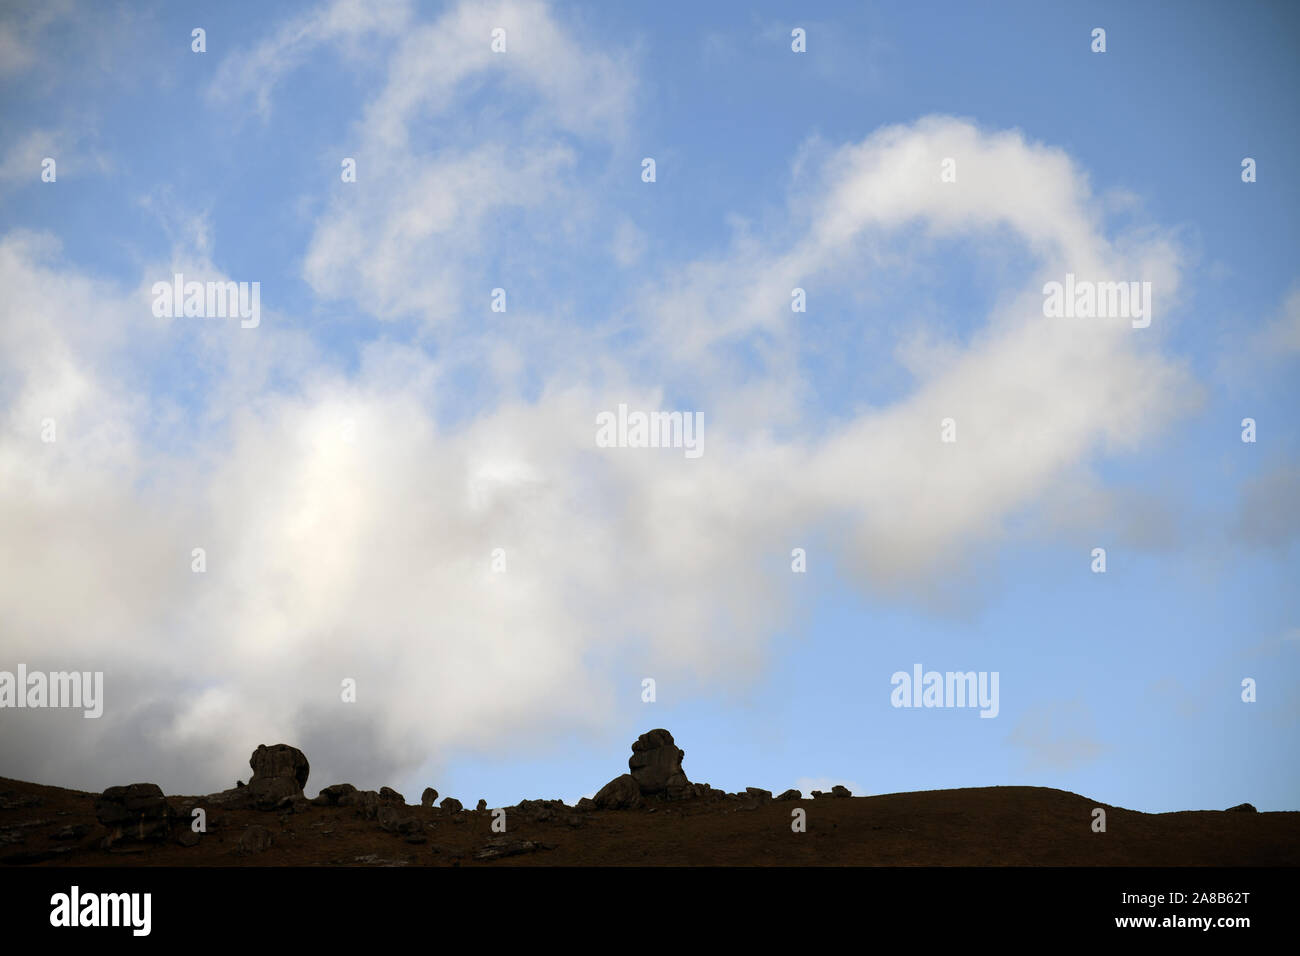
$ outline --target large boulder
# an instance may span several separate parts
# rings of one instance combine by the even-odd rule
[[[421,799],[421,803],[422,807],[434,807],[439,797],[437,790],[430,787],[424,790]]]
[[[386,804],[381,800],[378,792],[373,790],[358,791],[343,796],[339,802],[339,806],[352,807],[356,815],[368,820],[376,820],[380,806],[391,805]]]
[[[132,785],[109,787],[95,802],[96,818],[109,830],[106,845],[111,846],[120,842],[163,842],[167,840],[178,817],[158,785],[150,783],[137,783]]]
[[[350,797],[358,792],[356,787],[349,783],[342,783],[323,787],[319,794],[312,802],[319,806],[346,806]]]
[[[664,794],[671,799],[680,799],[687,796],[690,783],[681,766],[685,751],[676,747],[672,735],[665,729],[655,729],[640,736],[632,746],[633,755],[629,760],[629,768],[643,796]]]
[[[642,793],[638,783],[632,774],[624,774],[611,781],[599,790],[593,799],[596,809],[634,809],[640,807],[643,802]]]
[[[309,775],[309,763],[301,750],[285,744],[277,744],[272,746],[259,745],[250,758],[253,775],[248,784],[248,789],[254,806],[260,809],[274,809],[285,797],[301,797]]]

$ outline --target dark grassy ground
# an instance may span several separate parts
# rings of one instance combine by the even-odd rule
[[[1155,866],[1294,866],[1300,863],[1300,812],[1263,813],[1200,811],[1148,814],[1112,807],[1070,792],[1038,787],[992,787],[769,803],[754,807],[745,800],[661,804],[654,810],[564,812],[560,819],[541,822],[507,808],[505,841],[529,841],[542,847],[499,859],[481,860],[475,856],[494,839],[491,811],[450,814],[433,808],[405,807],[400,814],[418,819],[424,843],[415,844],[359,816],[353,808],[315,807],[296,814],[210,809],[207,832],[193,848],[167,843],[129,852],[101,848],[106,830],[95,821],[94,795],[1,778],[0,864],[46,866],[331,866],[402,865],[529,866],[622,865]],[[240,836],[250,824],[266,827],[274,839],[269,849],[249,855],[236,852]],[[1091,832],[1092,810],[1101,805],[1107,812],[1107,832]],[[792,809],[807,811],[807,833],[791,832]],[[79,824],[86,829],[79,837],[56,839],[58,832]],[[52,858],[41,858],[52,848],[62,851]],[[178,808],[185,797],[168,797]]]

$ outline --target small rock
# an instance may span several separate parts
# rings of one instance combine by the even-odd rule
[[[532,841],[506,837],[502,836],[491,840],[474,855],[476,860],[489,860],[534,852],[551,848],[550,846]]]
[[[481,799],[477,802],[476,809],[478,811],[483,811],[487,809],[487,804],[485,799]]]
[[[246,828],[241,835],[237,847],[237,852],[242,855],[256,854],[264,851],[272,845],[273,838],[271,833],[266,827],[254,824]]]

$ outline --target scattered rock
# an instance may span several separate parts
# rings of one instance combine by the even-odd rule
[[[841,785],[836,785],[832,787],[831,796],[835,798],[847,798],[852,796],[851,792],[848,788]]]
[[[582,817],[561,800],[524,800],[516,807],[510,808],[511,819],[521,817],[528,821],[536,823],[561,823],[573,827],[580,827],[584,825]],[[587,800],[588,804],[594,805],[593,801]]]
[[[271,833],[266,827],[254,824],[244,830],[239,839],[236,852],[242,855],[248,855],[263,852],[273,844],[273,837]]]
[[[430,787],[425,789],[421,798],[421,805],[424,807],[431,807],[435,806],[438,798],[438,791]]]
[[[343,783],[328,786],[322,789],[317,797],[311,802],[318,806],[345,806],[344,798],[357,793],[357,788],[349,783]]]
[[[501,836],[491,840],[473,856],[478,860],[489,860],[535,852],[542,850],[552,849],[551,846],[533,841]]]
[[[380,788],[378,793],[381,803],[393,804],[402,806],[406,806],[406,801],[402,795],[390,787],[385,786]]]
[[[312,802],[308,800],[302,795],[285,797],[276,805],[276,809],[286,814],[307,812],[312,807]]]
[[[450,813],[460,813],[463,809],[463,804],[455,798],[449,797],[443,799],[440,805],[441,809]]]
[[[801,791],[792,788],[783,792],[773,799],[780,801],[788,801],[801,799],[802,796]]]
[[[746,795],[760,803],[768,802],[772,800],[772,796],[771,792],[764,789],[752,787],[746,787]]]
[[[19,809],[40,806],[43,801],[39,796],[32,794],[19,794],[11,790],[0,791],[0,809]]]
[[[1244,803],[1228,808],[1227,812],[1242,812],[1255,813],[1259,811],[1250,803]]]
[[[222,807],[232,809],[244,809],[251,808],[253,804],[251,793],[247,787],[240,786],[216,793],[206,795],[200,799],[204,807]]]

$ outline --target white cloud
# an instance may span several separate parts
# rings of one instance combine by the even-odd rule
[[[303,276],[321,296],[348,299],[380,319],[414,314],[438,323],[487,304],[490,290],[504,285],[488,265],[520,236],[535,267],[537,256],[558,255],[581,239],[577,221],[584,216],[589,184],[576,174],[577,158],[570,136],[588,145],[608,145],[620,137],[631,108],[634,80],[626,59],[581,42],[563,31],[542,2],[509,0],[493,4],[460,3],[432,22],[407,29],[390,58],[384,87],[368,104],[354,134],[359,182],[338,192],[318,222],[304,263]],[[482,86],[498,87],[520,115],[475,114],[467,105]],[[506,29],[506,53],[491,52],[492,30]]]
[[[73,0],[47,0],[38,4],[30,4],[21,9],[17,7],[4,11],[4,16],[0,20],[0,76],[12,76],[25,72],[41,61],[40,42],[49,27],[71,16],[75,9]]]
[[[91,172],[105,172],[108,168],[106,157],[87,147],[84,136],[61,129],[42,129],[30,130],[11,144],[0,159],[0,184],[42,184],[43,162],[46,157],[55,159],[56,182]]]
[[[223,59],[208,90],[209,97],[218,102],[230,102],[250,97],[254,99],[258,114],[265,120],[271,116],[273,91],[279,82],[327,45],[337,46],[346,54],[357,56],[365,49],[364,44],[374,39],[396,37],[407,27],[411,14],[409,0],[334,0],[327,4],[286,22],[268,38],[251,49],[237,49]]]
[[[1075,769],[1096,759],[1105,749],[1096,737],[1090,712],[1082,701],[1074,700],[1044,704],[1027,710],[1013,729],[1008,739],[1013,744],[1022,748],[1026,754],[1028,768],[1067,771]]]
[[[1005,518],[1036,501],[1102,450],[1131,448],[1195,399],[1187,374],[1158,353],[1159,331],[1043,320],[1039,287],[1055,271],[1154,279],[1163,303],[1175,296],[1178,256],[1167,240],[1108,241],[1089,211],[1086,180],[1063,153],[950,119],[926,119],[839,150],[803,190],[785,229],[739,241],[733,255],[675,270],[642,306],[650,332],[630,357],[552,315],[537,322],[561,343],[540,355],[510,353],[524,331],[483,334],[502,377],[538,368],[545,386],[527,403],[506,387],[455,429],[439,424],[456,357],[375,341],[352,377],[312,362],[311,346],[270,320],[255,332],[153,320],[141,290],[104,287],[56,265],[57,252],[37,236],[9,236],[0,250],[0,374],[7,413],[1,433],[0,615],[13,629],[5,653],[32,664],[53,653],[110,671],[106,715],[45,756],[55,780],[111,751],[175,775],[174,784],[222,787],[257,742],[303,742],[317,783],[340,778],[364,759],[386,774],[460,747],[505,750],[570,729],[596,733],[613,706],[603,662],[632,646],[657,677],[744,683],[764,667],[768,638],[783,626],[789,575],[766,570],[810,529],[824,529],[864,587],[926,587],[969,546],[999,538]],[[524,151],[458,145],[426,155],[408,141],[414,123],[437,113],[458,81],[490,70],[484,26],[507,23],[518,79],[542,97],[531,123],[584,130],[577,91],[605,79],[613,60],[577,50],[532,3],[458,7],[431,28],[410,31],[361,127],[394,153],[371,155],[361,173],[377,180],[365,211],[344,194],[331,207],[313,239],[305,270],[322,294],[355,297],[376,314],[436,310],[458,296],[458,269],[484,270],[482,235],[499,211],[562,203],[568,148],[536,130],[516,142]],[[791,398],[802,387],[788,289],[801,281],[838,282],[878,260],[893,233],[918,224],[932,237],[968,236],[992,246],[1010,234],[1037,254],[1040,268],[1002,296],[968,344],[909,353],[915,388],[895,402],[833,423],[812,419]],[[594,447],[595,413],[616,407],[662,408],[669,379],[697,375],[707,434],[705,457]],[[197,350],[204,388],[197,409],[167,408],[140,384],[164,342]],[[759,343],[757,370],[720,357],[731,341]],[[960,187],[945,192],[936,175],[941,157],[958,156]],[[55,447],[39,443],[39,420],[48,414],[67,422]],[[214,271],[203,247],[180,263],[186,272]],[[958,443],[939,443],[939,420],[957,418]],[[207,574],[190,573],[190,548],[207,549]],[[357,704],[339,702],[340,680],[358,680]],[[508,572],[490,571],[494,547],[506,549]],[[97,763],[107,785],[127,767]],[[907,257],[934,255],[925,244],[905,247]]]

